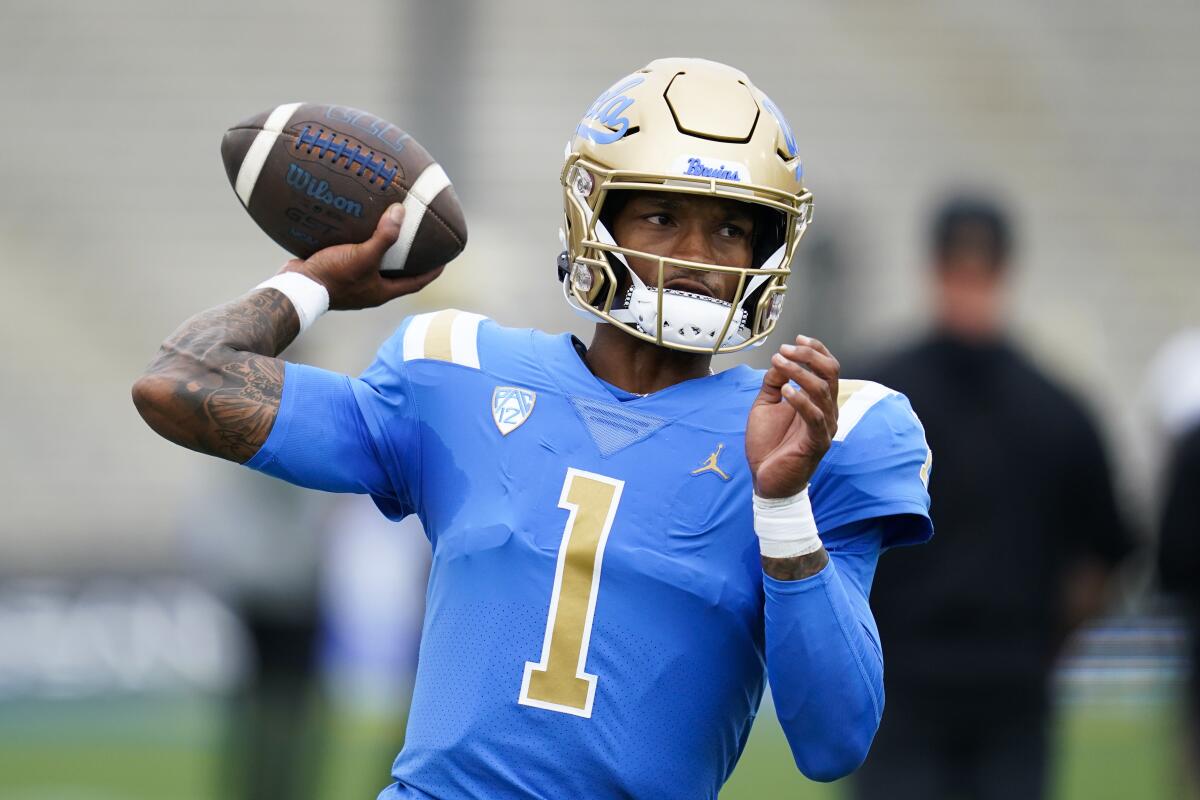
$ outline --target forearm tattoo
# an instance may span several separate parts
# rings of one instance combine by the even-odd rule
[[[785,558],[770,558],[765,556],[761,557],[762,566],[765,573],[773,578],[786,581],[803,579],[814,575],[821,571],[828,562],[829,558],[825,548],[821,547],[816,551],[807,555]]]
[[[157,356],[146,370],[146,377],[170,381],[169,402],[154,408],[152,425],[166,437],[191,449],[240,462],[250,459],[266,440],[279,410],[284,376],[284,363],[276,358],[299,333],[299,320],[289,300],[276,289],[264,289],[192,317],[164,342]]]

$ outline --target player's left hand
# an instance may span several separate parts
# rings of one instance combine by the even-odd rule
[[[745,447],[756,493],[762,498],[777,498],[795,495],[804,489],[830,445],[838,424],[837,400],[840,365],[823,343],[813,338],[797,335],[794,344],[783,344],[772,358],[761,389],[751,408],[746,430]]]

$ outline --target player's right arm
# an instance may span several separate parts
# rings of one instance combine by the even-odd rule
[[[185,321],[161,346],[157,355],[133,386],[133,400],[141,416],[157,433],[184,447],[240,463],[248,461],[267,440],[280,410],[285,378],[285,363],[277,357],[300,332],[299,316],[291,301],[280,290],[258,289],[236,300],[200,313]],[[410,278],[392,279],[378,275],[381,258],[398,236],[404,208],[395,204],[383,215],[371,239],[363,243],[326,248],[305,261],[295,259],[286,263],[281,272],[298,272],[323,285],[329,292],[331,309],[358,309],[372,307],[421,289],[440,274],[440,269]]]

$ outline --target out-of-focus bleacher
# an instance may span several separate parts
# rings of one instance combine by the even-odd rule
[[[742,3],[715,22],[686,2],[591,5],[520,3],[393,4],[369,0],[337,7],[315,2],[163,4],[14,0],[0,9],[0,89],[8,145],[0,149],[0,244],[7,297],[0,395],[6,437],[0,559],[10,569],[103,561],[166,564],[174,557],[166,533],[182,487],[201,462],[156,441],[137,419],[127,398],[127,385],[166,333],[187,314],[241,292],[277,266],[283,254],[247,220],[228,188],[216,151],[224,127],[260,109],[291,99],[334,100],[375,110],[408,128],[446,163],[468,210],[472,238],[466,254],[426,296],[371,314],[325,320],[312,338],[314,360],[351,371],[363,367],[373,346],[409,309],[452,303],[480,309],[510,323],[581,329],[556,299],[551,278],[560,200],[555,184],[562,145],[581,109],[617,75],[661,54],[698,54],[745,67],[791,117],[817,199],[816,227],[845,240],[846,349],[869,349],[919,318],[921,217],[942,186],[967,181],[994,184],[1015,199],[1023,231],[1020,319],[1044,358],[1068,370],[1121,444],[1123,474],[1138,496],[1146,495],[1143,425],[1127,395],[1157,343],[1200,312],[1200,232],[1194,144],[1200,137],[1200,97],[1190,84],[1200,69],[1200,8],[1185,2],[1141,8],[1118,2],[840,4]],[[806,291],[802,271],[792,291]]]

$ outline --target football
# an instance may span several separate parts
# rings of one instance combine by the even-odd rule
[[[381,215],[391,203],[402,202],[407,210],[398,239],[384,258],[380,273],[390,277],[414,276],[448,263],[464,249],[467,235],[463,210],[444,170],[419,143],[398,127],[374,115],[345,106],[290,103],[265,111],[225,131],[220,150],[228,178],[248,214],[272,239],[297,257],[306,258],[326,246],[364,241],[371,236]]]

